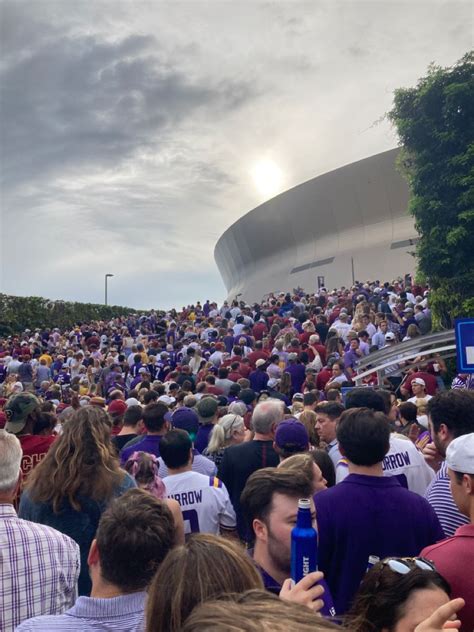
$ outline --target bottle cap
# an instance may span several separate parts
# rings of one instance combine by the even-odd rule
[[[298,502],[298,509],[310,509],[310,499],[299,499]]]

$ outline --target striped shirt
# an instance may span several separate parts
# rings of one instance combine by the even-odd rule
[[[62,613],[73,604],[77,596],[77,584],[80,567],[80,556],[79,547],[72,539],[50,527],[19,519],[12,505],[0,503],[0,631],[9,632],[26,619],[40,615],[56,615]]]
[[[436,513],[446,537],[450,537],[454,536],[456,529],[461,526],[469,523],[469,519],[459,511],[452,497],[446,463],[444,461],[435,478],[426,490],[425,497],[431,505]]]
[[[101,598],[79,597],[74,606],[59,616],[48,616],[36,617],[25,622],[17,628],[17,632],[65,632],[69,631],[94,632],[105,629],[109,632],[141,632],[144,628],[144,615],[146,592],[137,592],[112,598]]]

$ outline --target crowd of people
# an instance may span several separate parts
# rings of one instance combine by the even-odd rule
[[[101,322],[78,323],[63,330],[42,328],[0,338],[0,497],[1,585],[0,630],[100,630],[192,631],[341,630],[348,632],[430,632],[446,629],[474,630],[474,380],[468,375],[449,376],[445,361],[437,354],[404,357],[403,342],[430,333],[429,288],[397,281],[389,283],[372,282],[308,295],[301,290],[269,296],[253,306],[237,300],[221,305],[208,301],[177,310],[142,313]],[[318,538],[318,569],[296,583],[291,578],[291,538],[300,499],[308,499]],[[364,358],[385,348],[397,362],[387,366],[381,380]],[[357,372],[365,375],[355,386]]]

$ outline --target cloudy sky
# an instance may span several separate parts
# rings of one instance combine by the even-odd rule
[[[473,46],[473,17],[471,1],[403,0],[214,1],[70,0],[0,1],[1,250],[0,287],[1,292],[102,303],[104,273],[116,275],[109,282],[109,302],[137,307],[170,307],[208,298],[223,299],[226,292],[213,258],[214,245],[225,228],[270,196],[327,171],[397,145],[394,132],[381,117],[390,108],[394,88],[413,85],[432,61],[449,66]]]

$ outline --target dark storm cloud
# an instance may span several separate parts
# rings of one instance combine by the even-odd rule
[[[138,149],[150,148],[159,149],[172,129],[191,117],[198,117],[201,108],[211,108],[217,112],[237,108],[254,96],[251,86],[242,82],[221,81],[207,84],[192,80],[160,58],[160,49],[155,36],[133,35],[117,41],[106,41],[100,37],[76,34],[59,35],[56,31],[46,28],[47,37],[36,36],[36,49],[21,39],[29,34],[28,28],[9,44],[17,46],[18,55],[9,54],[0,74],[2,115],[10,124],[1,127],[4,158],[3,172],[6,186],[41,177],[51,177],[55,172],[86,166],[111,166],[130,156]]]

